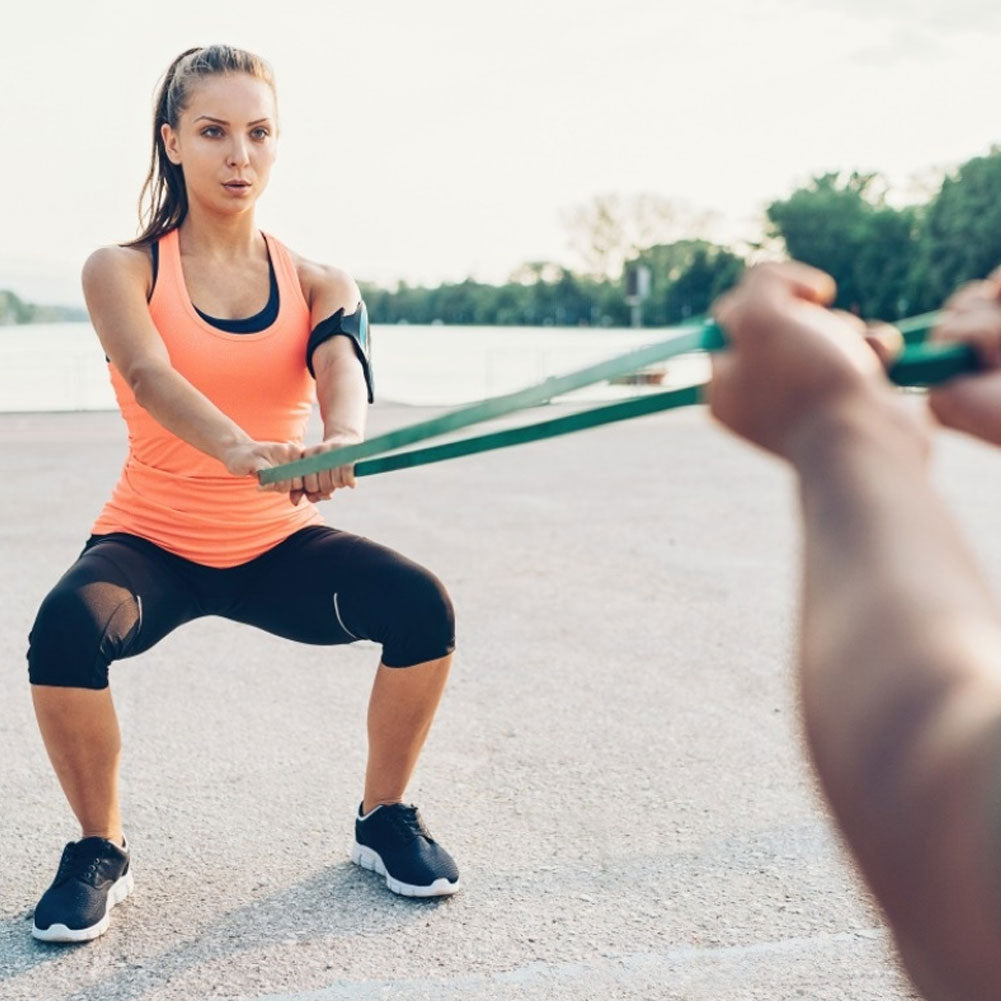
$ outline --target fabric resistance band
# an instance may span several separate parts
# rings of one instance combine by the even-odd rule
[[[422,465],[555,436],[701,402],[704,385],[645,395],[549,420],[392,455],[381,454],[547,402],[564,393],[635,372],[651,364],[694,351],[712,352],[726,347],[726,337],[718,324],[707,322],[701,325],[678,328],[672,337],[515,392],[487,399],[352,445],[261,471],[258,476],[262,485],[355,463],[355,476],[364,476]],[[900,386],[927,386],[978,368],[975,353],[967,344],[923,344],[939,316],[931,312],[896,324],[905,341],[905,348],[887,374],[891,381]]]

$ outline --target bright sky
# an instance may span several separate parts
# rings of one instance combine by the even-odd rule
[[[994,0],[704,0],[674,3],[669,0],[268,0],[179,0],[150,4],[122,0],[46,3],[20,0],[4,9],[0,94],[0,284],[37,301],[78,303],[80,265],[92,248],[136,235],[136,200],[148,165],[153,88],[164,69],[184,47],[221,41],[256,50],[272,63],[277,79],[282,132],[278,163],[259,209],[258,222],[301,253],[372,281],[502,280],[524,260],[569,260],[565,213],[598,194],[648,192],[720,215],[714,236],[723,240],[757,236],[763,207],[818,172],[834,169],[880,170],[905,197],[914,180],[987,151],[1001,136],[997,107],[1001,6]]]

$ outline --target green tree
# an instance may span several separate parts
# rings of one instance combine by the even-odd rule
[[[0,290],[0,326],[20,324],[72,322],[85,321],[89,318],[86,310],[76,307],[41,305],[24,301],[14,292],[7,290]]]
[[[907,278],[916,250],[915,234],[916,214],[914,209],[896,210],[885,203],[885,184],[879,175],[853,172],[845,177],[836,173],[821,175],[789,196],[768,206],[767,215],[773,226],[773,235],[781,238],[790,257],[809,263],[831,274],[838,284],[836,305],[873,318],[896,319],[907,306]]]
[[[711,304],[717,297],[736,283],[744,269],[744,261],[731,250],[703,240],[688,239],[650,247],[640,252],[636,261],[649,267],[651,274],[651,293],[643,307],[643,323],[648,326],[672,325],[707,312]]]
[[[707,313],[714,300],[738,281],[744,269],[744,262],[729,250],[719,247],[706,246],[697,248],[690,263],[669,287],[664,300],[665,322],[670,325]]]
[[[14,293],[10,291],[0,290],[0,325],[10,325],[26,323],[30,321],[30,312],[28,306]]]
[[[936,308],[959,284],[984,277],[1001,263],[1001,147],[994,147],[988,155],[974,158],[961,165],[953,176],[947,177],[924,213],[918,232],[918,250],[910,272],[908,291],[912,311],[916,312]]]

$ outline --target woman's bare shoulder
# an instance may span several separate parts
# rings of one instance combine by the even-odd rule
[[[334,304],[334,309],[344,306],[349,311],[353,310],[360,298],[360,294],[357,284],[347,272],[340,268],[311,261],[290,250],[304,296],[311,309],[322,303]]]
[[[82,277],[85,286],[92,281],[112,281],[116,283],[126,282],[139,284],[148,291],[153,283],[152,255],[149,245],[132,246],[108,245],[99,248],[91,253],[84,263]]]

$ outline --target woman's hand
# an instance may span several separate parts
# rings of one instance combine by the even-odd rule
[[[989,278],[965,285],[948,300],[943,309],[942,319],[933,334],[934,340],[970,344],[976,352],[983,371],[977,374],[956,378],[930,392],[929,401],[932,411],[942,424],[1001,445],[1001,268]]]
[[[307,475],[302,478],[298,496],[304,496],[312,502],[329,499],[337,488],[354,488],[356,484],[353,463]],[[360,443],[363,439],[359,435],[349,434],[335,434],[327,437],[320,443],[302,451],[303,458],[332,451],[347,446]]]
[[[303,453],[300,445],[296,443],[246,440],[234,443],[225,450],[222,459],[229,473],[235,476],[254,476],[262,470],[286,464],[302,457]],[[303,481],[300,476],[290,479],[262,485],[262,490],[289,494],[292,504],[298,504],[303,494]]]

